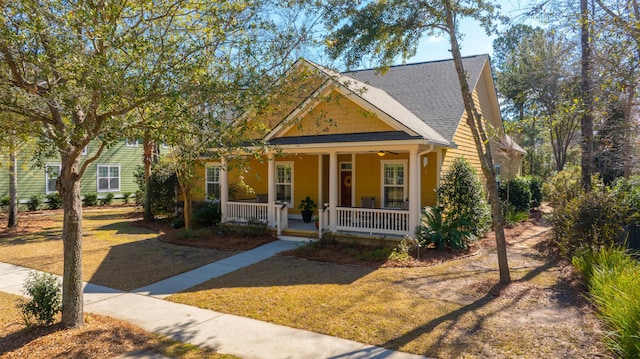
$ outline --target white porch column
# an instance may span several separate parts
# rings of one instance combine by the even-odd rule
[[[320,154],[318,156],[318,190],[317,205],[318,215],[319,217],[321,213],[321,209],[324,207],[323,198],[323,156],[324,155]]]
[[[412,233],[419,224],[420,213],[419,174],[421,167],[419,162],[420,156],[418,156],[417,150],[410,150],[409,169],[409,229]]]
[[[229,199],[229,187],[227,165],[227,161],[225,157],[221,157],[220,180],[220,200],[221,218],[221,222],[225,222],[227,218],[227,207]]]
[[[338,190],[338,160],[337,153],[334,151],[330,152],[329,171],[329,206],[330,210],[329,223],[329,228],[331,232],[335,232],[337,229],[337,218]]]
[[[269,226],[275,226],[276,222],[274,205],[276,200],[276,178],[275,159],[275,155],[271,152],[268,157],[268,200],[269,207],[267,211],[268,220]]]

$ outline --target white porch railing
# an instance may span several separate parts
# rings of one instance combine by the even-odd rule
[[[409,222],[409,211],[405,210],[387,209],[353,208],[343,207],[337,207],[337,230],[353,232],[362,232],[372,234],[410,235]]]
[[[318,221],[318,232],[319,238],[322,238],[323,233],[329,229],[329,209],[328,207],[326,208],[319,208]]]
[[[232,221],[245,222],[251,219],[258,220],[264,222],[268,222],[268,211],[270,207],[268,203],[240,202],[227,202],[227,212],[226,221]]]

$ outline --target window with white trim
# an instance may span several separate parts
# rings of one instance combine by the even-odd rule
[[[137,139],[126,139],[125,142],[125,146],[128,147],[138,147],[139,145],[139,140]]]
[[[382,161],[382,206],[385,208],[403,208],[403,204],[405,200],[406,196],[405,176],[406,162],[390,162]]]
[[[47,164],[45,170],[46,192],[48,194],[57,192],[56,186],[56,182],[60,174],[61,170],[61,165],[57,164]]]
[[[293,162],[282,162],[280,163],[276,163],[276,184],[275,182],[276,190],[276,200],[281,202],[285,202],[291,205],[293,201]]]
[[[207,198],[213,198],[220,199],[220,173],[221,169],[220,165],[207,165],[206,170],[206,194]]]
[[[97,165],[97,192],[115,192],[120,190],[120,165]]]
[[[495,164],[494,167],[495,175],[497,178],[500,177],[501,171],[501,165],[499,164]]]

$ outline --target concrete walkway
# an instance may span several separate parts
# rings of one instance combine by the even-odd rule
[[[146,330],[158,333],[191,344],[212,348],[221,353],[232,354],[246,359],[257,358],[383,358],[404,359],[423,358],[416,355],[389,350],[344,339],[242,317],[171,302],[161,299],[167,296],[190,287],[268,258],[279,252],[295,248],[300,243],[282,239],[136,290],[130,293],[89,283],[84,284],[84,311],[108,316],[129,322]],[[24,281],[31,269],[0,262],[0,290],[21,296]],[[130,353],[127,358],[149,358],[148,353]]]

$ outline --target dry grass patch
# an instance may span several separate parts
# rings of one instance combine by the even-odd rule
[[[531,358],[592,357],[603,352],[597,332],[598,324],[590,308],[564,277],[563,264],[554,258],[542,255],[532,247],[544,238],[543,227],[529,227],[519,234],[529,238],[521,241],[514,240],[509,252],[514,283],[506,287],[497,286],[497,258],[490,246],[477,255],[427,267],[405,268],[380,268],[324,263],[289,257],[276,257],[212,280],[188,291],[171,296],[169,300],[327,334],[393,349],[434,357],[453,357],[482,358],[488,357]]]
[[[107,317],[89,314],[86,315],[86,324],[83,328],[75,329],[64,329],[57,325],[46,327],[37,327],[27,330],[23,328],[19,311],[14,305],[20,297],[6,293],[0,292],[0,340],[0,358],[111,358],[132,351],[147,351],[161,354],[174,358],[194,359],[199,358],[234,358],[233,356],[217,354],[212,350],[183,343],[150,333],[127,323]]]
[[[236,254],[232,252],[181,246],[165,243],[157,239],[159,233],[145,228],[133,226],[132,222],[140,218],[141,214],[127,207],[90,210],[83,211],[83,280],[126,291],[135,289],[224,258]],[[62,216],[61,211],[48,211],[39,213],[22,213],[20,219],[20,227],[14,230],[3,229],[0,233],[0,261],[61,275],[63,271],[63,246],[61,238]]]

